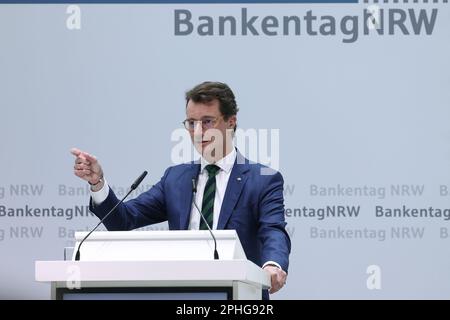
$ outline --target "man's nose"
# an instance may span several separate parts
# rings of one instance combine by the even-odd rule
[[[194,132],[194,136],[201,137],[203,134],[202,122],[200,121],[196,122],[195,121]]]

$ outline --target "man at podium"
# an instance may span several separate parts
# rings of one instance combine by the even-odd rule
[[[233,136],[236,129],[238,109],[233,92],[226,84],[218,82],[203,82],[186,93],[186,119],[183,123],[190,134],[192,142],[201,156],[199,161],[169,167],[159,182],[150,189],[134,199],[121,204],[117,207],[116,212],[103,221],[108,230],[130,230],[167,220],[170,230],[206,230],[208,226],[212,229],[235,229],[248,259],[260,266],[271,275],[270,293],[275,293],[285,285],[289,261],[290,239],[285,229],[283,187],[283,179],[281,174],[260,164],[250,162],[233,146]],[[74,174],[91,184],[90,210],[101,219],[119,202],[106,180],[99,162],[95,156],[75,148],[70,151],[75,157]],[[205,219],[202,219],[197,207],[200,207]],[[269,298],[266,290],[262,298]],[[193,195],[195,186],[197,192]]]

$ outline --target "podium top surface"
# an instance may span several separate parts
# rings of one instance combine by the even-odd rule
[[[52,282],[65,284],[76,279],[88,287],[90,283],[107,285],[112,284],[119,286],[123,284],[143,285],[151,283],[180,283],[202,285],[210,283],[227,282],[239,281],[262,286],[267,289],[270,285],[270,276],[262,269],[251,261],[245,260],[223,260],[189,261],[182,260],[178,261],[35,261],[35,279],[39,282]]]

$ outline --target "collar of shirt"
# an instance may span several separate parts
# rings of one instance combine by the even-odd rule
[[[215,163],[220,169],[227,173],[229,173],[232,169],[236,160],[237,154],[237,153],[234,147],[233,147],[231,152],[221,159]],[[210,164],[207,160],[202,157],[201,158],[201,172],[203,173],[206,166]]]

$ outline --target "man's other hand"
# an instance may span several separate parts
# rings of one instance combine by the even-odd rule
[[[278,291],[285,285],[287,276],[287,273],[281,269],[275,266],[271,265],[268,265],[264,267],[264,271],[268,272],[271,278],[271,287],[269,291],[270,295]]]

